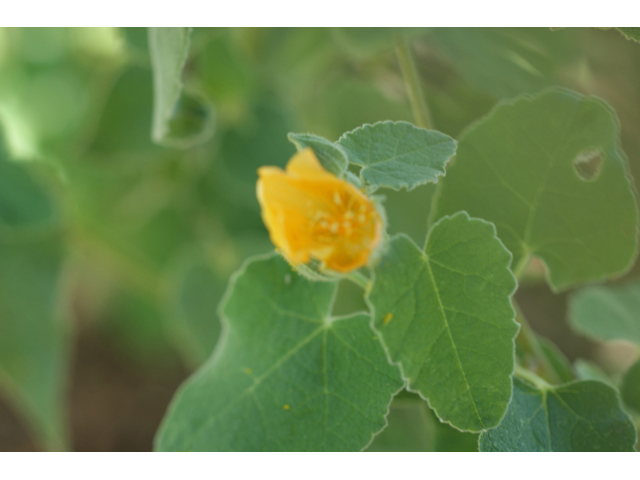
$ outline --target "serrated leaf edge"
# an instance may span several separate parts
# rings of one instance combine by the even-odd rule
[[[437,174],[435,180],[420,181],[412,185],[410,185],[405,182],[396,187],[379,185],[391,189],[395,191],[399,191],[403,189],[410,191],[420,186],[432,183],[437,184],[440,178],[446,176],[446,168],[451,161],[455,157],[458,145],[458,141],[446,134],[437,130],[431,130],[419,127],[409,122],[403,120],[399,121],[386,120],[372,123],[366,123],[354,129],[344,133],[340,137],[334,144],[342,146],[340,142],[349,135],[355,134],[358,130],[362,130],[370,128],[374,128],[378,125],[385,124],[406,124],[418,130],[423,130],[426,132],[432,132],[440,134],[452,141],[454,145],[453,154],[445,160],[442,171]],[[358,164],[352,161],[347,154],[347,158],[351,164],[361,166],[360,177],[362,183],[373,187],[378,188],[378,185],[373,185],[366,182],[362,176],[362,173],[368,166]]]
[[[617,405],[630,424],[634,426],[635,437],[634,440],[634,446],[638,441],[638,433],[632,418],[630,414],[624,409],[619,390],[611,385],[599,380],[580,380],[580,379],[558,385],[553,385],[549,388],[543,389],[522,378],[518,377],[517,378],[531,388],[542,393],[546,420],[549,428],[549,419],[547,401],[547,391],[555,390],[573,385],[579,383],[597,383],[602,385],[612,391],[617,402]],[[480,448],[480,443],[483,436],[487,434],[487,429],[478,436],[478,448],[480,452],[487,452]],[[573,411],[561,398],[560,400],[577,418],[582,418]],[[550,448],[549,448],[549,452],[556,452]],[[548,429],[549,437],[551,437],[551,433]]]
[[[403,368],[400,362],[394,362],[391,357],[388,349],[384,342],[382,335],[374,326],[375,308],[369,299],[369,294],[371,287],[369,287],[364,298],[366,303],[370,310],[370,328],[378,338],[387,357],[389,363],[399,368],[407,390],[420,396],[434,413],[435,416],[441,423],[450,425],[453,428],[461,432],[476,433],[488,430],[487,429],[476,431],[466,429],[462,429],[454,425],[449,421],[441,418],[431,404],[428,398],[423,395],[420,391],[412,389],[410,386]],[[512,258],[511,252],[506,248],[498,235],[494,224],[483,219],[475,217],[471,217],[466,211],[461,211],[454,214],[441,217],[436,223],[431,226],[428,233],[422,249],[416,245],[410,237],[403,233],[397,234],[388,239],[390,241],[398,237],[406,237],[419,250],[424,253],[432,230],[442,221],[451,219],[459,215],[465,216],[472,221],[476,221],[490,225],[493,230],[493,236]],[[516,278],[510,268],[507,269],[513,278],[515,287],[509,296],[512,297],[518,287],[518,283]],[[515,371],[516,360],[515,345],[515,337],[514,335],[513,352],[513,365],[511,375],[512,378]],[[516,314],[515,310],[512,305],[513,316],[512,321],[520,330],[520,324],[515,320]],[[372,286],[375,281],[375,273],[373,268],[370,268],[371,274],[371,280],[370,285]],[[493,428],[499,425],[504,418],[508,410],[508,405],[499,421]],[[511,399],[513,395],[513,386],[511,386]]]
[[[519,103],[532,102],[546,95],[554,93],[566,94],[577,99],[594,100],[608,111],[615,125],[617,132],[614,142],[615,149],[622,161],[628,185],[634,200],[637,221],[635,238],[635,252],[627,265],[619,271],[612,274],[604,274],[599,277],[583,283],[597,283],[621,277],[628,273],[634,266],[640,252],[638,240],[640,233],[640,212],[638,208],[638,201],[640,197],[636,189],[630,169],[628,158],[622,148],[621,139],[621,125],[616,112],[604,99],[594,95],[584,95],[564,87],[548,87],[535,94],[526,93],[513,98],[500,100],[488,113],[469,124],[459,135],[458,142],[462,142],[469,132],[495,115],[497,111],[503,107],[512,107]],[[439,181],[432,198],[431,208],[427,220],[428,228],[431,228],[438,211],[438,206],[443,186]],[[580,284],[573,284],[556,286],[551,282],[549,268],[542,258],[536,257],[545,264],[544,274],[546,282],[554,293],[559,293]]]

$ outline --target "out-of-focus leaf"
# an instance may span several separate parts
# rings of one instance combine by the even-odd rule
[[[325,169],[338,176],[342,176],[346,172],[348,165],[347,154],[341,146],[316,135],[304,133],[290,133],[288,136],[289,139],[296,147],[300,151],[306,148],[311,148],[314,152],[319,161]]]
[[[332,318],[330,312],[336,286],[332,283],[310,281],[296,274],[281,257],[271,255],[247,262],[231,283],[221,311],[227,321],[225,336],[211,360],[181,388],[173,402],[156,439],[157,450],[238,450],[243,451],[266,450],[359,450],[367,446],[375,433],[384,427],[389,402],[403,383],[396,368],[388,364],[381,346],[369,327],[369,317],[363,313],[344,318]]]
[[[154,76],[154,91],[153,140],[161,144],[169,133],[169,124],[182,93],[183,86],[182,75],[184,67],[188,58],[191,32],[191,28],[148,28],[148,40]]]
[[[29,170],[29,165],[24,163],[17,163],[9,159],[4,151],[0,138],[0,236],[18,232],[39,229],[52,225],[57,217],[57,212],[50,194],[39,184]]]
[[[433,451],[435,430],[434,419],[429,413],[427,403],[421,400],[411,401],[400,399],[393,399],[387,419],[388,424],[383,431],[376,436],[371,444],[367,447],[366,451],[375,452],[424,452]]]
[[[422,243],[427,234],[428,226],[428,218],[431,204],[436,188],[436,184],[427,184],[418,187],[410,191],[398,191],[388,190],[384,191],[384,205],[386,216],[387,232],[391,235],[399,233],[403,233],[407,235],[417,244]]]
[[[360,174],[363,181],[371,185],[391,188],[397,190],[403,188],[410,190],[419,185],[438,181],[438,177],[444,174],[445,166],[456,150],[456,141],[441,132],[428,130],[414,126],[407,122],[396,122],[386,121],[371,125],[367,124],[343,135],[338,142],[346,152],[350,162],[362,167]]]
[[[17,409],[27,417],[45,448],[56,450],[67,448],[63,404],[67,359],[67,328],[61,321],[58,300],[58,291],[63,249],[59,235],[42,227],[52,225],[56,208],[49,193],[30,176],[26,165],[11,161],[0,143],[0,385],[15,403]],[[23,233],[37,229],[39,235],[32,238]]]
[[[134,57],[146,63],[150,63],[149,44],[149,37],[147,27],[121,27],[120,30],[128,50]]]
[[[622,286],[595,286],[582,289],[570,298],[569,309],[569,319],[574,328],[581,332],[599,340],[625,340],[640,345],[640,284],[635,283]]]
[[[434,28],[429,31],[428,35],[438,49],[443,53],[446,60],[450,61],[471,84],[497,98],[507,98],[523,93],[534,93],[548,86],[562,84],[564,70],[573,58],[579,57],[580,51],[573,46],[574,42],[570,31],[552,31],[547,28],[512,29],[502,28]]]
[[[211,355],[220,335],[221,325],[217,315],[217,309],[227,284],[205,261],[189,261],[176,272],[170,301],[169,322],[170,337],[175,340],[178,349],[190,365],[199,366]]]
[[[512,269],[516,272],[524,267],[530,254],[542,258],[548,267],[548,279],[552,289],[561,290],[579,283],[611,277],[626,272],[637,254],[636,232],[638,220],[637,205],[627,177],[627,162],[619,144],[619,125],[615,114],[608,105],[599,99],[564,90],[550,90],[533,97],[525,96],[510,103],[500,105],[490,114],[464,133],[460,139],[455,163],[448,168],[446,177],[440,183],[433,211],[433,219],[463,210],[474,216],[494,222],[500,238],[513,254]]]
[[[636,430],[630,418],[622,409],[618,394],[614,388],[599,381],[578,381],[556,387],[537,389],[514,377],[514,394],[506,415],[498,427],[482,433],[479,442],[481,451],[546,451],[567,452],[598,451],[633,451],[636,440]]]
[[[65,449],[67,440],[64,419],[64,397],[68,355],[68,337],[67,327],[62,321],[58,307],[59,280],[61,267],[61,246],[58,239],[50,238],[41,240],[12,243],[0,241],[0,385],[21,413],[27,418],[44,448],[55,450]]]
[[[152,123],[153,100],[152,85],[153,77],[149,70],[141,67],[133,66],[124,70],[113,86],[103,110],[93,142],[90,146],[92,153],[112,156],[117,154],[130,156],[140,155],[144,153],[157,154],[161,149],[152,143],[149,134]]]
[[[154,99],[152,137],[155,142],[161,145],[176,148],[188,148],[207,141],[213,132],[213,108],[202,98],[189,93],[183,93],[183,83],[182,76],[189,54],[191,28],[162,28],[150,27],[148,30],[151,61],[153,72]]]
[[[364,57],[374,55],[394,48],[394,41],[396,37],[401,37],[413,39],[426,33],[429,29],[421,27],[363,27],[359,28],[339,27],[332,30],[335,40],[348,51],[359,57]]]
[[[640,27],[619,27],[617,28],[628,40],[633,40],[640,43]]]
[[[209,39],[204,45],[202,50],[194,59],[194,76],[200,88],[218,107],[221,103],[223,109],[233,107],[238,108],[251,100],[256,78],[252,74],[251,65],[248,60],[231,41],[230,35],[219,35]]]
[[[582,359],[578,359],[574,364],[574,366],[578,379],[583,380],[595,380],[610,384],[612,383],[610,378],[606,374],[598,365],[592,362]]]
[[[374,269],[374,283],[367,296],[373,312],[373,325],[385,346],[389,359],[399,365],[411,391],[419,392],[442,420],[462,430],[479,431],[497,425],[505,412],[511,396],[511,376],[514,366],[514,338],[518,331],[510,298],[516,287],[515,279],[509,270],[510,255],[495,235],[495,228],[485,221],[471,218],[463,212],[443,219],[431,229],[423,252],[404,235],[394,237],[380,262]]]

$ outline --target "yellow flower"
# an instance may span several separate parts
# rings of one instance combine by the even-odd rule
[[[304,264],[314,258],[321,261],[329,269],[344,273],[354,270],[366,264],[370,256],[381,241],[383,228],[382,218],[369,198],[351,184],[324,170],[311,149],[307,148],[293,156],[288,163],[285,171],[277,167],[262,167],[258,170],[257,195],[261,208],[263,220],[275,245],[293,265]]]

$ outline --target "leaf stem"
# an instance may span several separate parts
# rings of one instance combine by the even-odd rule
[[[409,42],[404,38],[398,36],[395,40],[396,53],[400,67],[410,99],[414,117],[418,126],[427,129],[433,128],[431,115],[422,90],[419,77]]]
[[[541,389],[545,389],[552,388],[550,384],[542,378],[531,371],[521,366],[516,364],[515,368],[514,375],[519,377],[532,383]]]
[[[512,303],[516,313],[516,320],[521,326],[520,331],[516,339],[521,348],[533,356],[538,364],[540,376],[552,384],[557,384],[561,383],[560,376],[548,359],[535,333],[530,326],[519,306],[514,299]]]
[[[348,273],[345,277],[365,290],[369,288],[370,279],[361,273],[357,271],[353,271]]]
[[[515,277],[519,281],[529,265],[532,257],[530,253],[527,252],[520,260],[516,266],[513,272]]]

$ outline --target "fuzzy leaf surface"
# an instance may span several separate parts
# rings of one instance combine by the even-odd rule
[[[505,412],[511,396],[511,377],[514,367],[514,338],[518,331],[510,298],[516,287],[516,282],[509,268],[511,256],[497,238],[493,225],[482,220],[470,218],[464,211],[451,217],[444,218],[431,228],[424,250],[420,250],[408,237],[401,235],[393,237],[387,251],[374,270],[375,280],[367,298],[373,310],[373,324],[387,350],[389,358],[400,366],[409,388],[427,399],[439,418],[462,430],[479,431],[497,425]]]
[[[640,284],[634,283],[628,285],[611,287],[595,286],[583,289],[571,297],[569,307],[569,320],[575,329],[593,338],[606,341],[613,340],[625,340],[640,345]]]
[[[326,170],[338,176],[342,176],[346,172],[348,165],[348,160],[346,154],[340,145],[335,144],[324,138],[316,135],[305,133],[289,133],[288,138],[296,147],[300,151],[308,147],[312,149],[319,161]]]
[[[588,451],[633,451],[636,440],[636,430],[629,416],[622,410],[620,400],[615,389],[601,382],[590,380],[572,382],[561,386],[542,390],[533,387],[514,377],[514,395],[506,415],[499,427],[480,434],[480,451],[498,451],[502,452],[527,451],[583,452]]]
[[[627,175],[627,160],[619,145],[619,124],[615,113],[604,101],[565,90],[553,89],[533,97],[523,96],[510,103],[502,104],[462,135],[454,165],[449,169],[445,180],[440,183],[433,214],[434,219],[463,210],[495,224],[500,238],[513,254],[512,268],[517,271],[530,253],[540,258],[547,264],[549,284],[557,291],[576,284],[621,274],[629,267],[636,255],[637,206]]]
[[[456,150],[456,141],[440,132],[423,129],[403,121],[398,122],[386,121],[373,124],[366,124],[350,132],[345,133],[337,142],[346,152],[350,162],[363,167],[360,174],[363,181],[374,186],[391,188],[398,191],[402,188],[410,190],[419,185],[437,182],[439,176],[444,174],[445,166]]]
[[[360,314],[334,319],[330,315],[336,285],[332,283],[312,282],[296,274],[286,262],[276,255],[251,260],[235,277],[221,306],[222,317],[227,321],[225,336],[213,358],[183,386],[175,398],[157,439],[158,450],[269,451],[325,451],[360,450],[367,446],[374,435],[386,425],[385,417],[392,397],[403,385],[397,368],[388,363],[380,343],[370,329],[368,315]]]

